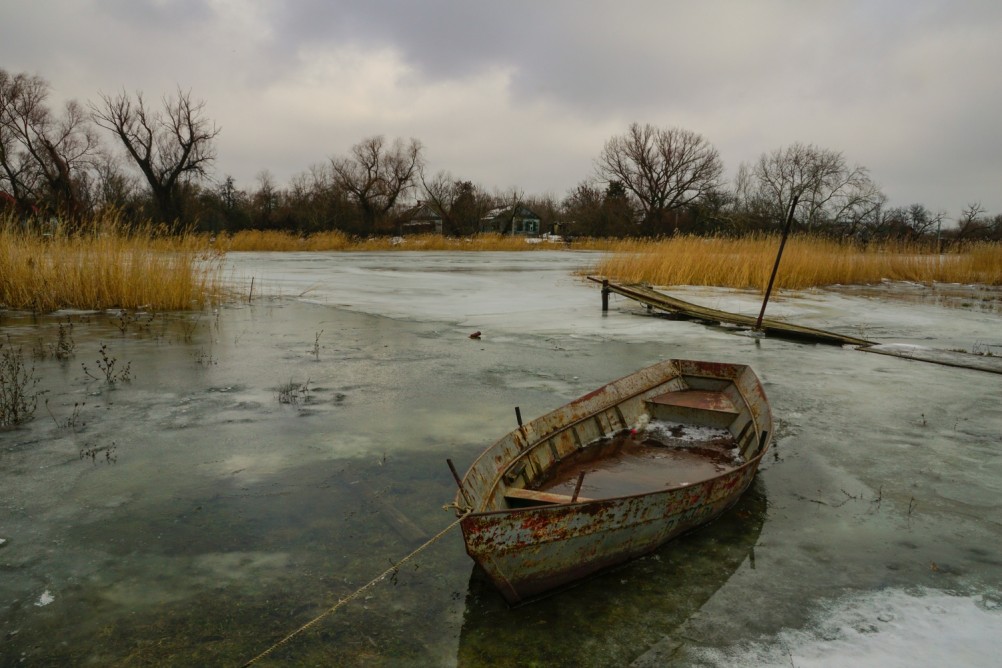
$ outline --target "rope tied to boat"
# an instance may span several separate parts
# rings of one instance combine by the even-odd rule
[[[242,668],[246,668],[256,663],[303,632],[335,612],[340,608],[358,597],[388,577],[398,572],[401,566],[415,557],[442,538],[462,521],[470,511],[466,509],[456,520],[402,559],[373,579],[347,596],[338,600],[338,602],[284,637],[242,665]]]

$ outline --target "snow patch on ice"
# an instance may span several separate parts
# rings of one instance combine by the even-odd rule
[[[692,651],[698,665],[727,666],[795,666],[802,668],[829,666],[846,666],[882,668],[912,668],[924,666],[996,666],[1002,649],[1002,599],[993,594],[966,597],[925,590],[918,591],[886,590],[865,595],[846,597],[818,610],[808,628],[798,630],[786,629],[770,640],[743,643],[727,648],[700,648]]]

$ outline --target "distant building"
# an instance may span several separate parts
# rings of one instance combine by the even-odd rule
[[[495,233],[503,235],[525,236],[534,237],[539,235],[541,218],[525,206],[520,205],[515,207],[501,207],[491,210],[480,220],[479,231],[483,233]]]
[[[39,216],[40,212],[38,208],[33,204],[23,201],[19,201],[14,197],[6,192],[0,191],[0,220],[7,218],[19,220],[23,223],[29,219]]]
[[[400,236],[404,236],[416,234],[443,234],[443,217],[437,209],[428,203],[419,201],[415,206],[402,213],[400,217],[399,232]]]

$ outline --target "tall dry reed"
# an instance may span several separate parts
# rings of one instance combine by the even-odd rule
[[[789,239],[784,251],[776,281],[776,288],[800,289],[837,284],[873,284],[885,280],[971,283],[1002,285],[1002,245],[995,243],[975,244],[947,254],[931,253],[927,246],[902,244],[862,246],[858,243],[805,236],[794,236]],[[625,241],[594,267],[592,272],[620,282],[634,282],[655,285],[709,285],[765,291],[780,242],[776,235],[737,239],[681,236],[666,239]]]
[[[47,236],[25,229],[19,223],[9,220],[0,222],[0,308],[46,312],[64,308],[97,309],[110,308],[172,310],[199,308],[224,298],[221,254],[206,247],[203,239],[194,235],[166,236],[150,225],[129,231],[112,216],[89,222],[87,231],[70,235],[58,232]]]

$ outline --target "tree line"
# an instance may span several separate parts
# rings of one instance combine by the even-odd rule
[[[493,210],[527,207],[541,218],[541,231],[599,237],[658,236],[677,233],[741,235],[777,229],[792,212],[798,230],[863,240],[928,238],[943,233],[960,240],[1002,239],[1002,214],[990,215],[976,202],[969,205],[957,216],[957,226],[942,230],[947,213],[930,211],[922,203],[891,207],[865,167],[849,163],[841,152],[799,142],[762,154],[756,162],[740,164],[733,183],[725,183],[723,162],[716,148],[703,135],[681,128],[635,123],[603,144],[592,173],[559,200],[552,195],[527,195],[521,189],[491,190],[445,171],[429,174],[420,140],[375,136],[362,139],[348,152],[311,165],[282,187],[267,170],[258,174],[253,189],[239,189],[231,175],[215,181],[212,170],[220,127],[207,115],[205,103],[181,88],[153,102],[140,93],[101,94],[86,105],[71,100],[58,110],[49,105],[50,85],[41,76],[0,71],[0,209],[9,217],[58,222],[72,230],[111,211],[127,223],[154,221],[172,230],[237,231],[244,229],[277,229],[308,233],[335,229],[359,236],[397,234],[419,201],[441,217],[443,234],[468,235],[478,232],[480,221]]]

